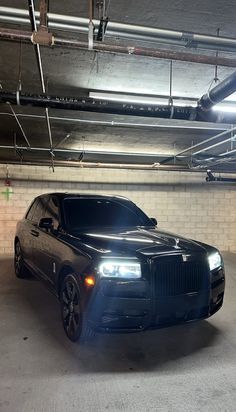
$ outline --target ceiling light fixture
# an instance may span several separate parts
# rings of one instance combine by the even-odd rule
[[[159,105],[168,104],[168,99],[158,99],[154,97],[151,97],[143,95],[138,96],[134,95],[114,93],[96,92],[89,92],[89,97],[94,99],[111,101],[129,103],[147,104],[151,104],[155,105],[155,104]]]
[[[164,98],[159,97],[142,95],[137,95],[118,93],[97,92],[91,91],[93,92],[89,92],[89,97],[93,99],[111,101],[115,102],[128,103],[141,104],[160,105],[164,105],[168,106],[169,105],[169,101],[168,97],[162,97]],[[174,101],[174,106],[188,106],[192,105],[191,103],[196,106],[196,102],[185,101],[177,100],[179,101]]]
[[[226,113],[236,113],[236,104],[235,106],[226,104],[219,104],[215,105],[212,109],[214,111],[218,111]]]

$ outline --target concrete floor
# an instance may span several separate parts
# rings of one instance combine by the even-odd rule
[[[236,411],[236,254],[226,253],[225,257],[227,276],[227,287],[224,308],[210,320],[188,325],[131,335],[98,335],[94,341],[85,345],[73,344],[66,339],[61,326],[57,301],[37,280],[19,280],[14,277],[12,259],[3,257],[0,261],[0,412],[34,412],[107,411],[187,411],[215,411]]]

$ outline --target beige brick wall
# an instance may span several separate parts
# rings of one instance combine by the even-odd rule
[[[87,192],[122,195],[131,199],[149,215],[158,219],[159,227],[198,240],[217,246],[222,250],[236,251],[236,215],[235,211],[236,199],[236,184],[205,183],[205,173],[197,173],[153,171],[116,170],[96,169],[66,168],[57,167],[54,174],[48,167],[30,166],[9,166],[9,171],[14,193],[8,202],[1,193],[4,189],[4,180],[6,173],[6,165],[0,165],[0,254],[12,253],[16,222],[24,215],[26,209],[33,198],[38,194],[56,191]]]

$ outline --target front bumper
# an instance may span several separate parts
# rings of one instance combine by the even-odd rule
[[[98,286],[94,293],[87,310],[87,319],[91,327],[95,330],[101,332],[133,332],[164,327],[208,318],[219,310],[223,303],[225,280],[224,269],[222,268],[211,273],[209,289],[199,292],[189,293],[184,295],[174,296],[168,296],[155,299],[145,282],[121,282],[121,284],[116,284],[112,283],[112,288],[104,281],[103,285]]]

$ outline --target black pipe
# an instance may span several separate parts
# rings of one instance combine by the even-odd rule
[[[113,102],[81,97],[82,98],[49,96],[45,94],[38,95],[24,94],[19,94],[18,97],[16,92],[12,92],[6,91],[7,92],[0,91],[0,102],[5,103],[9,102],[14,105],[19,104],[24,106],[29,105],[39,107],[44,107],[68,110],[76,110],[92,112],[116,114],[139,116],[166,118],[171,118],[185,120],[189,119],[193,110],[193,107],[176,107],[156,105],[141,105],[137,104]]]
[[[209,169],[207,172],[207,174],[206,181],[209,182],[221,182],[236,183],[236,178],[227,178],[219,177],[215,177]]]
[[[234,72],[228,77],[212,89],[207,93],[202,96],[198,103],[199,109],[201,111],[207,111],[211,109],[214,105],[220,102],[226,98],[236,91],[236,72]]]
[[[201,112],[202,113],[197,112],[197,109],[191,106],[180,106],[160,105],[124,103],[101,100],[84,97],[80,97],[76,98],[72,97],[68,97],[50,96],[46,94],[33,95],[25,93],[19,93],[8,91],[0,91],[0,102],[5,103],[9,102],[13,105],[19,104],[24,106],[28,105],[38,107],[50,108],[68,110],[75,110],[91,112],[126,115],[147,117],[160,118],[209,122],[231,123],[232,124],[236,123],[236,114],[219,113],[211,111],[207,113]]]

